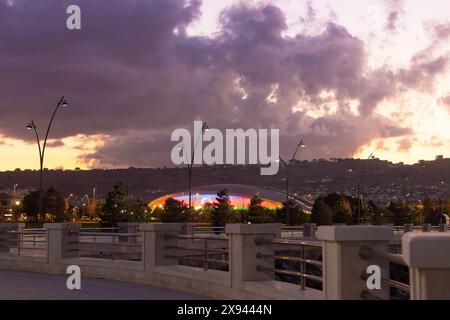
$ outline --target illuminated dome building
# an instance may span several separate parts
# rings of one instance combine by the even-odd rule
[[[216,203],[216,195],[220,190],[227,189],[230,191],[229,198],[230,196],[231,205],[237,210],[243,210],[248,208],[251,198],[257,194],[259,195],[262,200],[261,205],[269,209],[274,209],[281,208],[286,197],[285,193],[276,190],[268,189],[246,185],[236,184],[218,184],[214,185],[195,187],[192,190],[192,206],[196,209],[200,209],[206,205]],[[187,204],[189,203],[189,191],[183,191],[160,197],[150,202],[148,206],[152,210],[158,207],[163,207],[167,198],[171,197],[179,201],[182,201]],[[312,207],[304,201],[296,197],[293,200],[305,210],[310,211]]]

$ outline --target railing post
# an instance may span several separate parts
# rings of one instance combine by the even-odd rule
[[[273,272],[260,272],[256,270],[258,265],[263,267],[274,268],[273,260],[260,259],[256,258],[258,253],[272,255],[274,254],[274,250],[269,246],[255,244],[256,238],[271,240],[275,238],[277,234],[280,234],[281,224],[226,224],[225,231],[229,236],[230,240],[229,245],[230,254],[229,258],[230,264],[230,270],[232,281],[232,287],[239,290],[245,281],[255,281],[274,280],[274,276]]]
[[[69,258],[78,257],[78,252],[79,244],[78,246],[80,228],[80,224],[68,223],[45,223],[44,228],[46,232],[47,259],[49,263],[59,263],[61,259],[65,258]]]
[[[427,223],[423,224],[422,225],[422,232],[430,232],[430,231],[431,224]]]
[[[147,224],[141,224],[139,228],[142,234],[142,258],[144,262],[144,268],[146,272],[152,272],[155,266],[170,265],[178,265],[178,260],[175,256],[177,255],[177,249],[171,248],[167,248],[167,246],[172,247],[177,246],[178,241],[176,236],[178,236],[181,230],[181,223],[151,223]]]
[[[196,223],[188,222],[184,223],[182,223],[181,228],[181,234],[186,235],[194,235],[195,231],[195,229]]]
[[[413,224],[409,223],[405,223],[407,224],[404,224],[404,233],[411,232],[413,231]]]
[[[316,224],[312,223],[304,223],[303,226],[303,237],[306,239],[310,240],[314,240],[316,236]]]
[[[389,261],[377,258],[363,259],[359,255],[362,247],[367,246],[384,253],[389,253],[389,243],[393,238],[393,226],[370,226],[362,225],[360,226],[319,226],[317,234],[317,238],[323,241],[323,288],[326,299],[334,300],[361,299],[363,292],[369,291],[373,296],[384,299],[389,299],[389,287],[382,283],[380,290],[369,290],[365,280],[360,276],[366,275],[367,267],[371,265],[375,265],[380,267],[382,278],[389,278]]]
[[[444,224],[439,224],[438,227],[438,231],[441,232],[446,232],[446,225]]]
[[[8,229],[4,227],[6,225],[4,224],[0,224],[0,253],[4,252],[8,252],[10,251],[9,247],[10,239],[10,234]]]
[[[122,233],[127,233],[134,234],[138,233],[138,230],[140,223],[136,222],[118,222],[117,225],[119,229],[119,234]],[[136,244],[138,238],[134,237],[120,236],[118,238],[118,242],[123,243]]]
[[[24,231],[25,225],[24,223],[0,223],[0,252],[8,252],[10,251],[9,246],[10,246],[10,242],[13,241],[13,244],[19,246],[22,238],[22,234],[19,234]],[[17,232],[17,234],[11,234],[10,231]]]
[[[402,242],[402,250],[405,262],[410,267],[410,292],[412,300],[433,300],[437,299],[450,300],[450,257],[449,253],[450,243],[450,234],[444,233],[426,233],[412,234],[403,235]]]

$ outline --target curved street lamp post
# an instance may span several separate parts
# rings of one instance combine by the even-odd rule
[[[59,101],[52,115],[48,126],[46,132],[42,146],[41,148],[41,143],[37,129],[37,127],[32,119],[27,126],[27,130],[34,130],[38,147],[39,153],[40,170],[39,177],[39,186],[38,209],[38,220],[39,222],[42,214],[42,190],[43,170],[45,151],[48,137],[50,129],[54,119],[57,112],[60,107],[67,107],[68,104],[63,95]]]
[[[188,173],[189,179],[189,213],[191,213],[192,203],[192,172],[194,161],[195,153],[199,140],[203,133],[209,129],[206,122],[204,122],[202,126],[201,132],[196,139],[193,150],[191,150],[191,154],[190,161],[187,157],[186,153],[186,149],[182,142],[180,147],[184,150],[184,152],[187,162]]]
[[[361,222],[362,201],[361,186],[362,180],[364,177],[367,163],[365,162],[362,168],[362,170],[359,176],[354,168],[349,168],[348,171],[354,173],[357,178],[357,189],[358,209],[358,219],[357,224],[360,224]],[[366,160],[370,160],[375,158],[375,157],[372,152]]]
[[[296,155],[299,149],[307,146],[303,143],[303,138],[297,146],[290,161],[288,162],[285,161],[280,157],[279,161],[281,165],[286,186],[286,225],[289,225],[290,221],[289,208],[289,185],[290,175],[291,171],[290,168],[293,164]]]

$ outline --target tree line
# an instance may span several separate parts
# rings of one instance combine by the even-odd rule
[[[236,208],[231,205],[230,190],[224,189],[217,192],[214,203],[207,203],[200,209],[189,208],[185,202],[168,197],[162,207],[157,207],[151,210],[143,200],[135,197],[130,186],[118,182],[108,193],[104,201],[90,208],[76,205],[70,201],[70,197],[64,197],[62,193],[51,187],[43,193],[43,207],[44,213],[43,222],[60,222],[79,221],[88,216],[105,225],[114,226],[119,222],[192,222],[209,223],[215,226],[223,226],[227,223],[286,223],[286,207],[289,206],[289,217],[290,225],[299,225],[309,222],[319,225],[329,225],[337,223],[352,224],[387,224],[402,225],[408,223],[419,225],[423,223],[429,223],[434,224],[443,223],[443,215],[450,215],[450,199],[434,200],[428,196],[417,204],[409,204],[403,201],[392,201],[385,207],[376,205],[372,200],[365,203],[361,200],[346,194],[334,193],[320,196],[315,200],[311,212],[306,211],[297,203],[291,200],[278,209],[271,209],[262,206],[262,198],[257,194],[252,197],[247,208]],[[36,221],[38,216],[38,203],[39,195],[38,191],[32,191],[24,197],[20,208],[13,212],[26,212],[29,221]],[[13,220],[19,220],[18,214]]]

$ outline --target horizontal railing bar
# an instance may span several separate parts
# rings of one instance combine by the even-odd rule
[[[281,274],[294,276],[296,277],[309,279],[315,281],[322,283],[323,279],[321,277],[313,276],[315,275],[305,274],[300,272],[284,270],[280,269],[265,267],[258,265],[257,267],[257,271],[262,271],[273,272],[277,274]]]
[[[284,261],[301,262],[308,264],[319,266],[321,266],[323,265],[321,261],[309,259],[306,259],[298,257],[287,256],[271,255],[257,253],[257,258],[259,258],[264,259],[262,258],[280,260]]]
[[[410,292],[410,286],[407,284],[391,279],[387,279],[382,277],[381,280],[381,282],[391,287],[393,287],[399,289],[408,293]],[[367,280],[369,276],[364,272],[362,272],[361,275],[361,279],[365,281]]]
[[[112,250],[93,250],[85,249],[77,248],[79,249],[74,248],[69,250],[74,251],[84,252],[101,253],[111,253],[125,255],[141,255],[141,252],[132,253],[128,252],[123,252]]]
[[[22,231],[14,231],[10,230],[12,231],[8,231],[6,232],[10,234],[25,235],[44,235],[47,233],[45,232],[40,232],[36,231],[32,232]]]
[[[141,244],[119,243],[121,242],[115,243],[108,243],[92,242],[74,241],[69,243],[74,244],[78,244],[97,245],[103,245],[119,247],[141,247]]]
[[[10,242],[19,243],[46,243],[46,241],[42,241],[26,240],[22,240],[10,239]]]
[[[229,261],[223,260],[207,259],[194,257],[188,256],[180,256],[170,255],[166,255],[167,258],[175,258],[188,260],[199,261],[205,262],[205,261],[209,263],[212,262],[224,264],[229,264]]]
[[[21,245],[20,249],[23,250],[44,250],[47,248],[43,247],[22,247]],[[14,249],[19,249],[19,247],[15,246],[9,246],[9,248]]]
[[[260,245],[266,244],[273,245],[281,245],[292,246],[313,247],[321,248],[323,247],[322,243],[318,242],[314,242],[295,240],[291,240],[273,239],[271,240],[263,238],[256,238],[255,240],[255,244]]]
[[[80,232],[79,235],[82,236],[91,236],[104,237],[108,236],[115,237],[139,237],[143,236],[141,234],[133,233],[102,233],[84,232]]]
[[[392,287],[399,289],[408,293],[410,292],[410,286],[406,284],[395,280],[389,279],[381,278],[382,282],[383,282]]]
[[[188,251],[200,251],[204,252],[206,250],[203,248],[189,248],[177,246],[171,245],[166,245],[165,248],[168,249],[176,249]],[[208,248],[208,252],[225,253],[229,253],[229,250],[223,249],[218,249]]]
[[[366,260],[370,259],[374,257],[390,261],[391,262],[407,266],[406,263],[403,258],[402,255],[398,254],[394,254],[382,252],[373,248],[365,245],[361,247],[359,251],[359,255],[362,259]]]
[[[227,237],[213,237],[199,236],[181,235],[177,235],[179,236],[175,236],[179,239],[183,239],[190,240],[190,239],[195,240],[200,240],[217,241],[227,241],[230,239]]]

